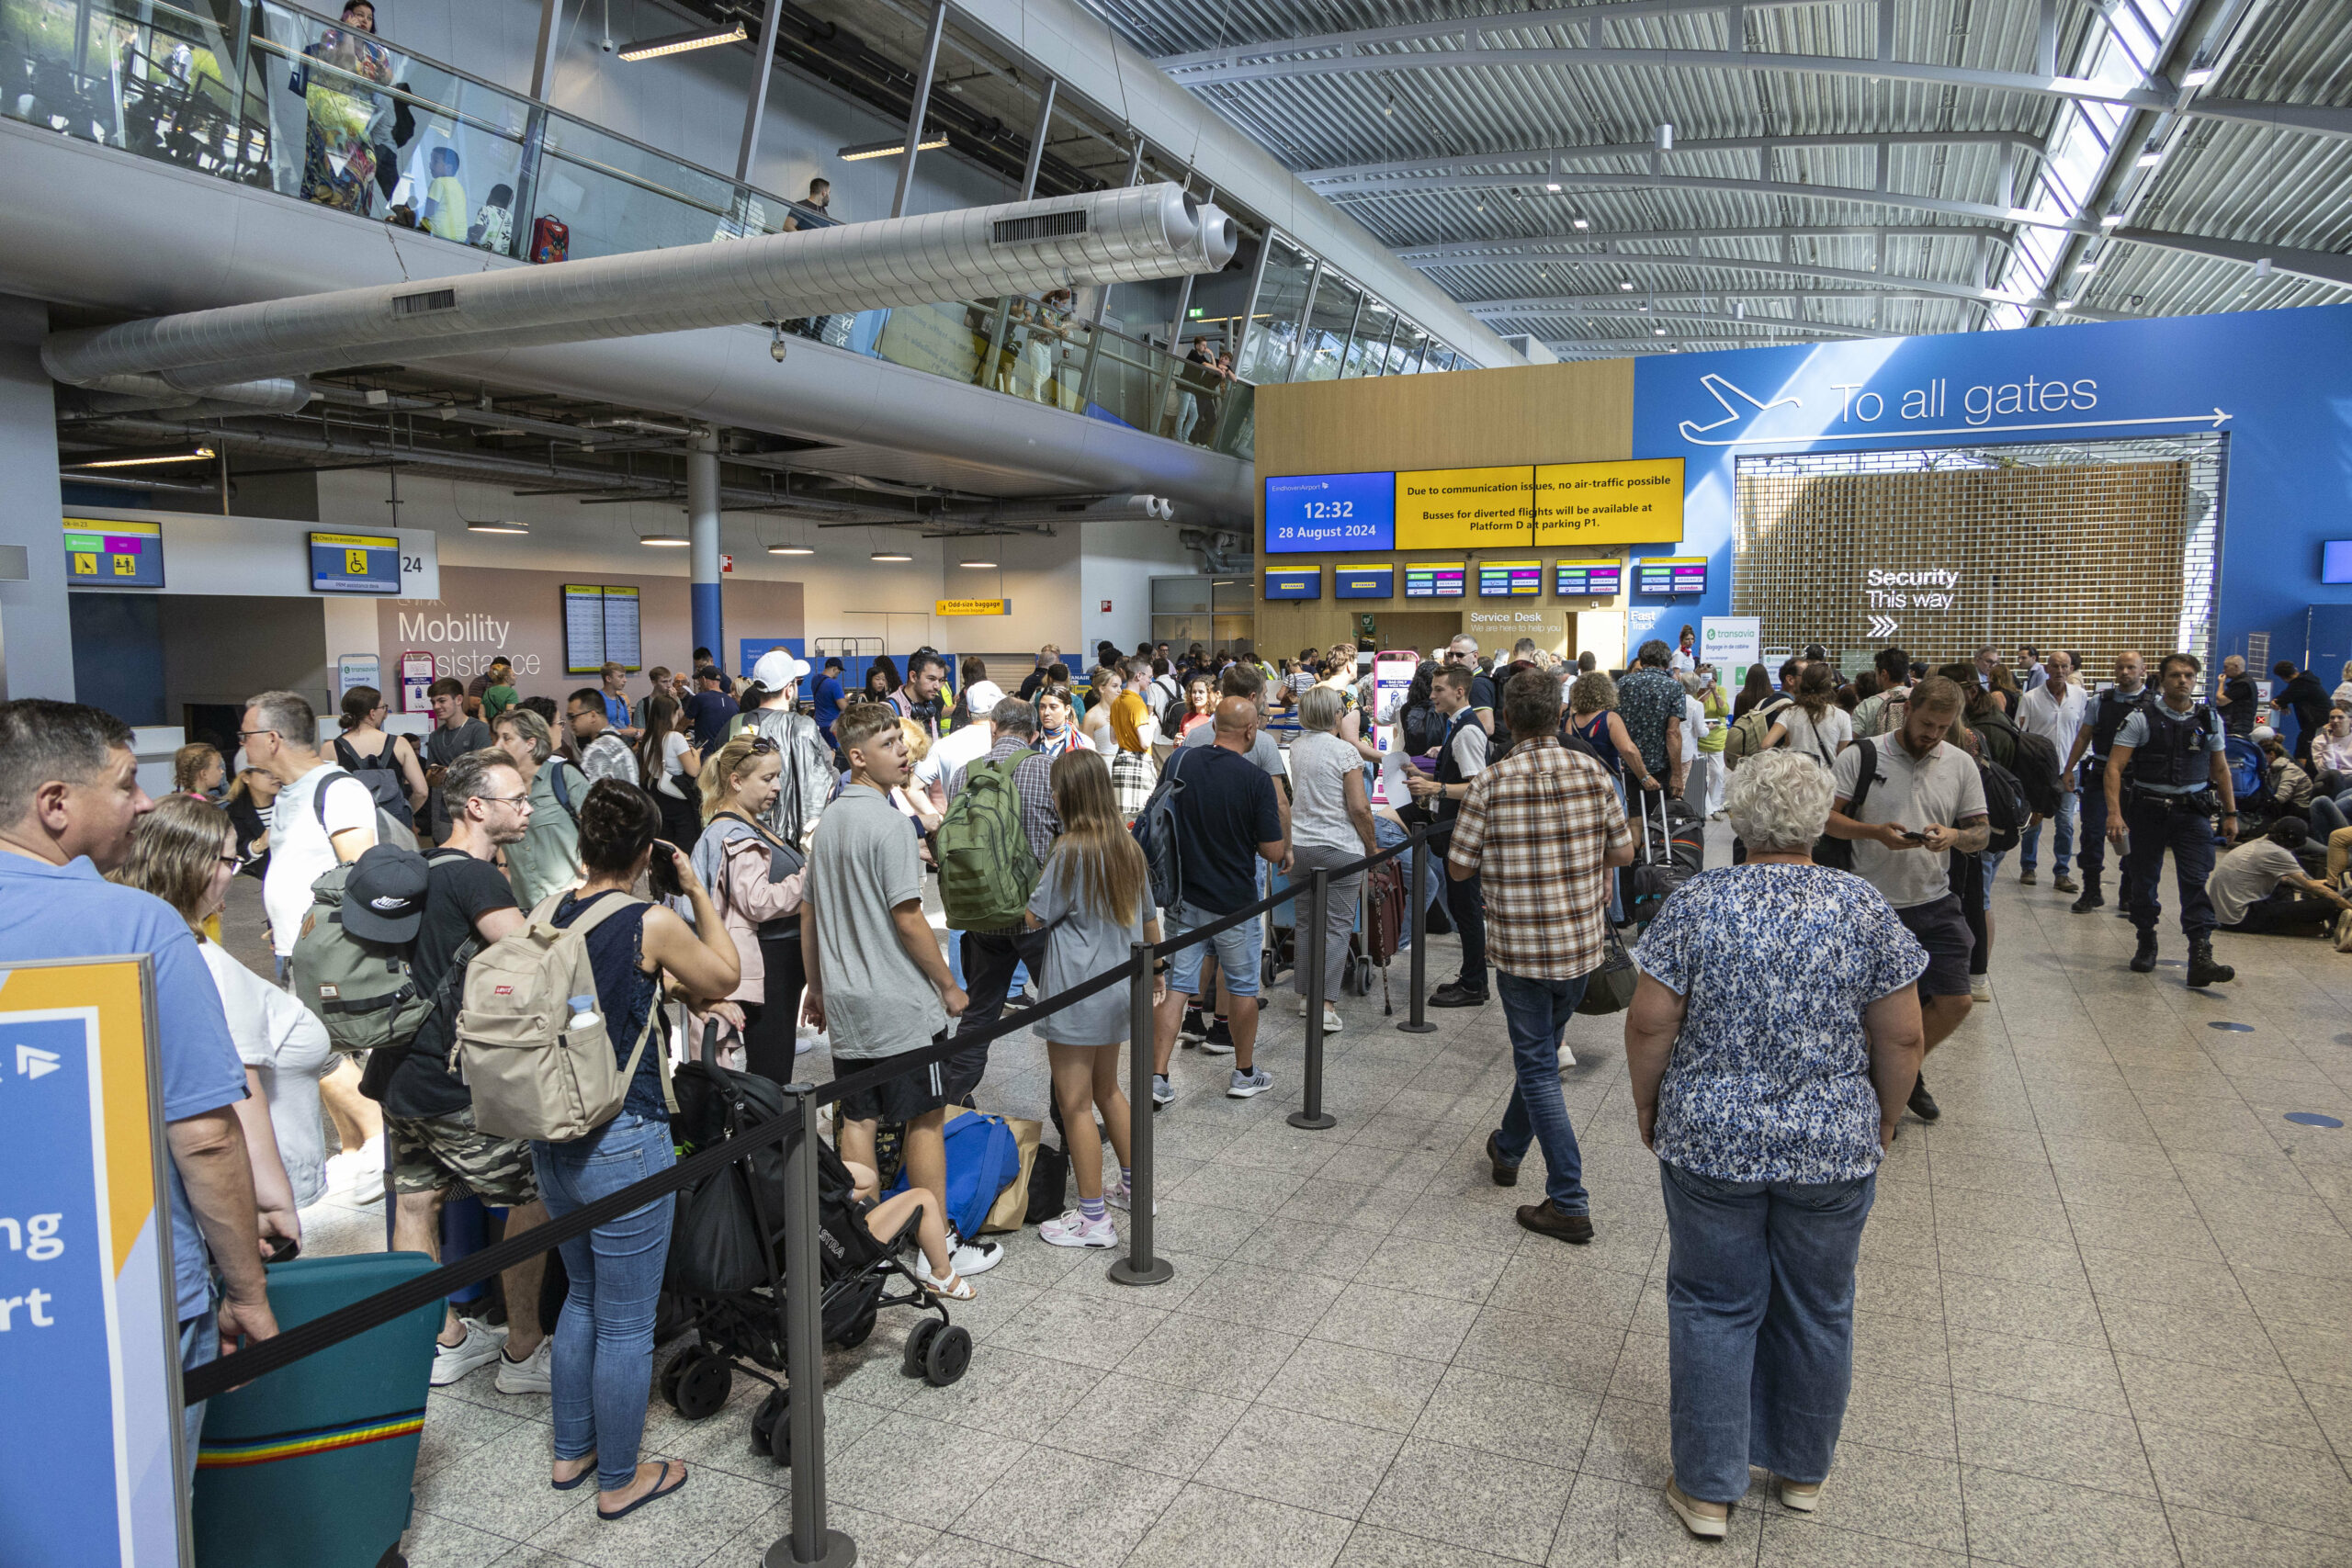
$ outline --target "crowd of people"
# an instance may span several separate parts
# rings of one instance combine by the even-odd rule
[[[970,1300],[1004,1249],[946,1225],[946,1120],[985,1093],[990,1045],[949,1039],[1117,968],[1136,942],[1181,944],[1154,976],[1152,1111],[1195,1088],[1253,1100],[1275,1084],[1260,1054],[1268,932],[1249,911],[1283,879],[1334,873],[1322,947],[1323,1031],[1333,1032],[1364,858],[1425,823],[1442,829],[1442,888],[1413,889],[1462,959],[1430,1006],[1501,1006],[1515,1085],[1485,1154],[1503,1187],[1540,1145],[1545,1190],[1518,1223],[1571,1246],[1597,1234],[1562,1086],[1568,1020],[1623,944],[1635,969],[1624,1033],[1642,1139],[1658,1155],[1669,1230],[1675,1474],[1668,1500],[1695,1534],[1720,1535],[1752,1461],[1770,1465],[1785,1505],[1808,1509],[1829,1468],[1850,1370],[1852,1270],[1878,1161],[1908,1113],[1939,1118],[1920,1067],[1988,993],[1992,884],[2012,847],[2031,886],[2044,822],[2053,827],[2053,890],[2102,908],[2106,847],[2121,851],[2120,899],[2154,968],[2164,852],[2172,852],[2191,987],[2231,980],[2211,935],[2335,925],[2352,843],[2352,691],[2314,710],[2291,681],[2276,698],[2298,745],[2256,726],[2263,820],[2244,824],[2229,746],[2245,693],[2234,659],[2206,702],[2197,659],[2122,652],[2095,694],[2066,651],[1928,667],[1891,648],[1849,680],[1813,649],[1726,698],[1685,640],[1645,642],[1621,673],[1523,644],[1493,658],[1458,637],[1382,713],[1365,650],[1342,645],[1271,668],[1243,648],[1101,647],[1083,683],[1051,645],[1013,692],[933,650],[872,662],[860,687],[778,649],[736,682],[701,650],[685,673],[612,668],[563,700],[519,694],[509,665],[431,686],[435,725],[421,738],[389,731],[380,693],[346,692],[332,741],[302,695],[265,691],[245,705],[233,758],[201,742],[182,750],[162,803],[139,788],[129,729],[96,709],[33,700],[0,711],[0,958],[154,953],[184,1365],[275,1333],[263,1264],[300,1250],[303,1210],[331,1191],[391,1205],[393,1246],[438,1258],[447,1204],[478,1198],[515,1235],[668,1168],[667,1065],[695,1053],[780,1084],[820,1038],[842,1076],[910,1058],[837,1104],[833,1137],[854,1173],[905,1172],[911,1272],[946,1300]],[[491,1367],[500,1391],[552,1400],[552,1485],[595,1483],[600,1512],[616,1517],[686,1484],[685,1466],[638,1458],[673,1206],[665,1197],[504,1271],[500,1321],[446,1314],[433,1382]],[[483,1126],[456,1058],[469,969],[503,942],[578,931],[623,1089],[606,1119],[569,1138],[513,1138]],[[1075,1190],[1046,1245],[1110,1248],[1134,1197],[1124,990],[1037,1013]],[[417,1005],[412,1021],[363,1049],[314,978],[324,910],[340,934],[397,950]],[[1726,816],[1733,860],[1636,908],[1622,874],[1646,860],[1645,823]],[[224,950],[218,919],[239,874],[257,875],[275,972],[257,975]],[[1177,892],[1163,904],[1135,829],[1164,833]],[[1406,761],[1402,797],[1379,787],[1383,728]],[[1292,987],[1303,1017],[1316,986],[1302,931]],[[1218,1065],[1189,1084],[1180,1049]]]

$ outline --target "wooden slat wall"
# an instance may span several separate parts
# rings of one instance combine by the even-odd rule
[[[1619,360],[1262,387],[1256,394],[1256,470],[1260,484],[1256,538],[1263,538],[1262,480],[1269,476],[1623,459],[1632,456],[1634,361]],[[1323,600],[1266,603],[1260,583],[1255,637],[1261,651],[1275,658],[1356,638],[1359,614],[1371,613],[1381,625],[1383,645],[1428,648],[1442,616],[1475,605],[1475,568],[1478,559],[1558,558],[1557,547],[1498,550],[1383,552],[1283,556],[1276,566],[1326,568]],[[1462,560],[1471,568],[1471,597],[1449,605],[1401,597],[1406,562]],[[1397,597],[1385,601],[1333,601],[1329,567],[1383,560],[1396,566]],[[1542,605],[1584,607],[1604,602],[1553,600],[1547,586]],[[1624,554],[1624,547],[1604,547],[1589,555]]]

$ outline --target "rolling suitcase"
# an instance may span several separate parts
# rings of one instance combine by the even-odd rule
[[[535,264],[559,263],[568,259],[569,231],[567,224],[554,218],[543,216],[534,220],[528,259]]]
[[[394,1568],[404,1562],[398,1546],[411,1517],[411,1495],[443,1304],[437,1298],[396,1319],[209,1401],[206,1408],[191,1508],[197,1568]],[[283,1331],[431,1271],[435,1264],[421,1253],[402,1252],[297,1259],[267,1269],[269,1302]]]

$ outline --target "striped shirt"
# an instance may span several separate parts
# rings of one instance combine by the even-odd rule
[[[1608,887],[1606,853],[1631,846],[1632,836],[1607,770],[1586,754],[1567,752],[1553,735],[1515,743],[1509,756],[1478,773],[1461,805],[1447,856],[1452,866],[1481,874],[1489,960],[1502,972],[1525,978],[1568,979],[1589,975],[1602,963]]]

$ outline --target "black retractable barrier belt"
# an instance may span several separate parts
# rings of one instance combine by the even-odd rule
[[[797,1128],[800,1113],[796,1106],[719,1144],[699,1151],[666,1170],[587,1204],[571,1213],[508,1237],[463,1258],[182,1374],[184,1399],[190,1404],[221,1393],[392,1320],[465,1286],[476,1283],[687,1185],[789,1134]]]
[[[685,1158],[669,1169],[399,1285],[183,1373],[183,1399],[191,1404],[226,1393],[481,1280],[669,1194],[793,1133],[800,1113],[796,1107]],[[812,1103],[829,1104],[978,1044],[985,1044],[1134,977],[1133,959],[1067,990],[972,1031],[960,1032],[915,1052],[900,1054],[832,1080],[817,1091]],[[1158,945],[1159,955],[1204,942],[1272,909],[1292,897],[1287,889]],[[1409,851],[1409,838],[1331,874],[1350,876]],[[1424,837],[1430,841],[1451,833],[1453,822],[1434,825]]]

